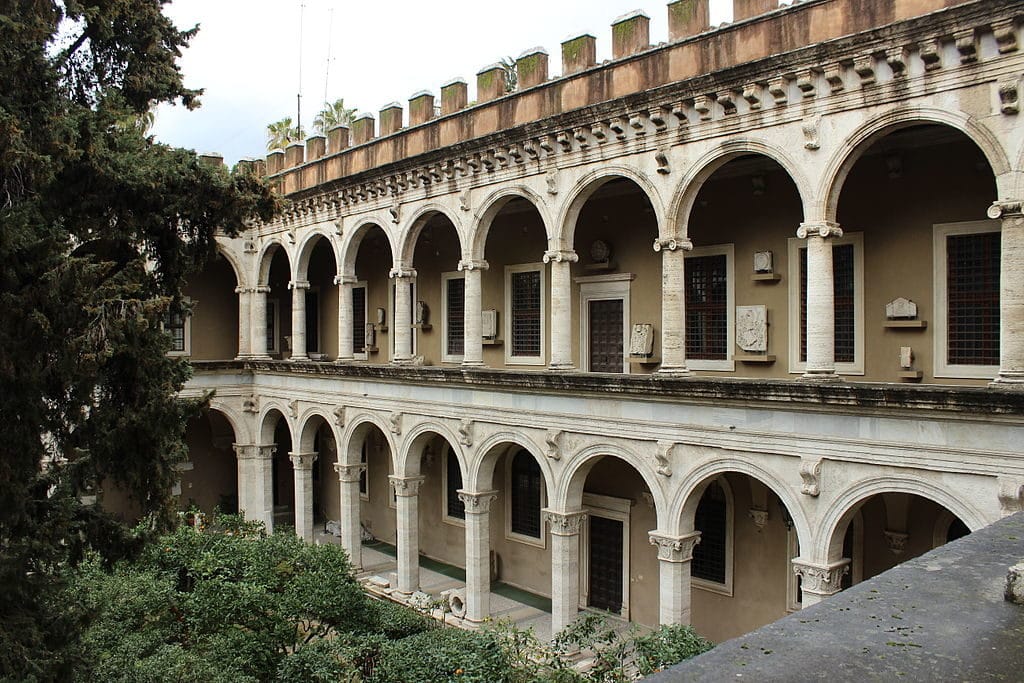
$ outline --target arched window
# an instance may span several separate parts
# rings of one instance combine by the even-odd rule
[[[532,455],[525,450],[519,450],[511,460],[509,493],[510,501],[510,529],[512,533],[540,540],[542,533],[541,514],[542,476],[539,465]]]

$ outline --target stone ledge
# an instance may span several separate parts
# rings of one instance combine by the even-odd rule
[[[793,380],[728,378],[697,376],[663,378],[657,375],[613,375],[575,372],[524,371],[481,368],[470,369],[426,366],[405,366],[284,361],[193,361],[196,373],[225,371],[349,378],[353,379],[470,386],[501,391],[522,391],[620,396],[685,403],[713,402],[735,404],[784,404],[789,407],[839,410],[846,408],[890,410],[927,410],[958,414],[1024,416],[1024,391],[948,385],[917,385],[861,382],[805,382]]]
[[[941,681],[948,680],[1020,680],[1024,665],[1024,607],[1004,601],[1003,588],[1008,566],[1024,557],[1024,513],[1019,513],[907,562],[821,602],[719,646],[711,651],[646,679],[652,683],[676,681],[871,680]]]

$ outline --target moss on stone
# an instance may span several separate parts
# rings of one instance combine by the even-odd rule
[[[673,22],[677,22],[683,24],[688,24],[695,16],[697,0],[679,0],[668,5],[670,16]]]
[[[586,45],[587,41],[586,37],[582,36],[563,43],[562,48],[563,61],[577,63]]]
[[[519,78],[522,79],[533,74],[538,70],[540,63],[540,54],[531,54],[516,61],[516,68]]]
[[[493,69],[478,75],[477,80],[477,84],[478,90],[490,90],[494,84],[494,80],[497,69]]]
[[[613,28],[613,42],[618,43],[628,43],[633,37],[635,30],[635,20],[629,20],[616,24]]]

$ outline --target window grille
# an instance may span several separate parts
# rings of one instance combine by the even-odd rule
[[[360,494],[365,496],[368,495],[367,466],[366,466],[368,461],[367,452],[369,438],[368,436],[364,441],[361,448],[361,457],[360,461],[363,466],[361,469],[359,477],[359,490]]]
[[[172,352],[186,352],[185,335],[185,315],[180,312],[169,312],[165,318],[164,328],[170,339]]]
[[[447,355],[460,356],[464,354],[464,304],[465,282],[464,278],[451,278],[446,281],[447,285],[446,300],[447,307],[446,316],[447,335],[446,344]]]
[[[446,467],[447,471],[446,484],[446,488],[447,516],[459,519],[465,519],[465,505],[458,495],[458,490],[463,487],[462,476],[458,461],[455,455],[449,450],[446,457]]]
[[[695,517],[695,529],[701,532],[700,542],[694,547],[692,565],[692,577],[722,584],[726,582],[727,505],[724,489],[716,482],[712,482],[706,489],[698,505]]]
[[[277,350],[276,338],[277,338],[276,322],[277,316],[277,302],[267,300],[266,305],[266,347],[269,353]]]
[[[366,287],[362,286],[353,286],[352,290],[352,345],[354,353],[361,353],[365,352],[366,323]]]
[[[947,358],[950,365],[998,365],[1000,338],[1000,306],[999,302],[1000,272],[1000,232],[951,235],[947,236]]]
[[[727,257],[723,254],[697,257],[688,257],[685,261],[685,274],[686,354],[689,359],[726,360],[728,352],[728,298]]]
[[[511,356],[539,357],[541,353],[541,274],[539,270],[532,271],[516,272],[511,274],[511,323],[512,329]]]
[[[541,539],[541,495],[542,477],[539,465],[530,453],[521,449],[514,457],[511,467],[511,483],[510,492],[511,514],[510,526],[513,533]]]
[[[855,305],[854,244],[849,244],[833,245],[834,330],[834,360],[838,363],[855,363],[856,334],[855,329]],[[807,319],[807,248],[800,247],[800,360],[806,363]]]

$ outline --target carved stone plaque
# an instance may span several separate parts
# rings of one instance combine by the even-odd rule
[[[760,251],[754,253],[753,264],[754,272],[760,274],[773,273],[773,255],[771,251]]]
[[[653,350],[653,325],[646,323],[637,323],[632,326],[630,341],[630,356],[639,357],[651,357]]]
[[[907,319],[912,320],[917,318],[918,314],[918,306],[912,301],[903,297],[899,297],[886,304],[886,317],[889,319]]]
[[[755,305],[751,306],[736,306],[736,344],[745,351],[754,352],[767,352],[767,308],[763,305]]]

